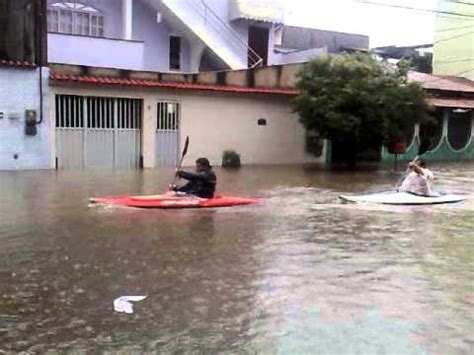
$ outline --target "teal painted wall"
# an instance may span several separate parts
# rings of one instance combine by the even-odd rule
[[[471,111],[471,127],[470,138],[467,144],[462,148],[457,150],[451,147],[448,140],[448,129],[449,109],[445,109],[443,120],[443,129],[441,138],[437,146],[422,155],[422,159],[429,161],[474,161],[474,112]],[[419,127],[416,127],[414,137],[410,145],[405,153],[397,156],[397,159],[401,161],[409,161],[414,159],[417,155],[420,144],[419,131]],[[381,161],[385,163],[393,163],[395,156],[392,154],[388,153],[387,148],[383,146]]]

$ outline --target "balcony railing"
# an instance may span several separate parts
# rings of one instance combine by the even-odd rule
[[[192,22],[187,24],[206,42],[210,41],[206,44],[218,54],[225,55],[226,51],[231,53],[234,58],[221,58],[225,60],[227,59],[234,63],[236,59],[245,67],[257,67],[261,65],[263,60],[253,49],[248,46],[248,42],[242,38],[240,34],[237,32],[208,6],[203,0],[184,0],[179,4],[174,0],[164,0],[163,2],[179,17],[183,20],[186,18],[190,20],[189,14],[193,13]],[[216,49],[221,46],[221,51]]]
[[[194,8],[202,17],[207,25],[211,26],[217,33],[226,38],[228,44],[239,53],[243,48],[248,54],[248,59],[249,67],[253,68],[261,66],[263,60],[236,31],[224,21],[206,4],[204,0],[185,0],[194,4]]]

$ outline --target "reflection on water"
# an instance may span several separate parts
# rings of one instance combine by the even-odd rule
[[[143,210],[113,207],[88,207],[87,200],[90,196],[156,193],[165,190],[173,170],[86,172],[0,172],[1,193],[0,217],[0,351],[18,351],[43,352],[47,350],[199,352],[252,353],[409,353],[471,353],[474,345],[474,247],[474,199],[460,204],[413,207],[341,204],[337,196],[343,192],[357,192],[387,188],[400,177],[390,172],[335,172],[310,170],[299,167],[249,167],[234,171],[218,170],[220,191],[247,196],[265,197],[263,206],[200,210]],[[466,192],[474,197],[474,164],[448,164],[433,167],[440,187],[445,190]],[[136,304],[132,315],[113,313],[112,302],[117,296],[147,293],[147,300]]]

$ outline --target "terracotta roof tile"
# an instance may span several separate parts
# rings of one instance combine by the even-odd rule
[[[297,89],[287,88],[272,88],[250,87],[226,86],[199,84],[171,82],[165,82],[154,80],[138,80],[123,78],[114,78],[87,76],[61,75],[63,74],[50,73],[50,80],[53,82],[58,82],[85,83],[109,85],[117,85],[135,87],[166,88],[172,89],[189,90],[211,91],[218,92],[249,93],[275,94],[282,95],[289,95],[294,96],[298,94]]]
[[[2,59],[1,61],[0,59],[0,66],[7,67],[21,68],[28,69],[32,69],[37,67],[37,65],[33,63],[25,61],[18,61],[6,60]]]
[[[298,90],[293,88],[275,88],[253,87],[228,86],[175,82],[166,82],[154,80],[103,77],[87,76],[80,76],[51,73],[49,78],[53,82],[64,82],[107,85],[117,85],[133,87],[163,88],[186,90],[243,93],[255,93],[285,95],[294,96],[298,94]],[[416,72],[409,72],[409,80],[419,82],[425,89],[430,90],[452,91],[474,93],[474,82],[453,78],[449,78]],[[462,99],[448,99],[446,107],[461,107]],[[441,99],[436,99],[439,103]],[[451,104],[456,106],[450,106]]]
[[[474,82],[460,78],[447,77],[443,76],[439,76],[418,72],[413,71],[408,73],[408,80],[420,83],[424,89],[431,90],[453,91],[462,92],[474,92]]]

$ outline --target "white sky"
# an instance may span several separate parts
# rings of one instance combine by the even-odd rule
[[[433,43],[436,14],[361,3],[354,0],[281,0],[286,11],[285,24],[297,26],[369,35],[370,39],[370,47],[390,45],[396,45],[400,46]],[[375,2],[434,10],[438,10],[438,0],[370,0]]]

